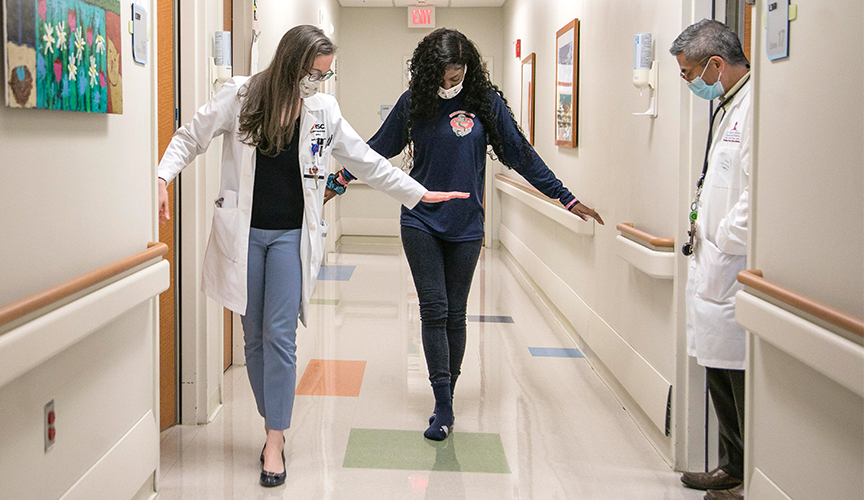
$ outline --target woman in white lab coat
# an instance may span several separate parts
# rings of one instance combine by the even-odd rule
[[[455,197],[466,198],[468,193],[445,193],[429,191],[368,147],[341,115],[334,97],[317,93],[319,82],[330,77],[335,48],[322,31],[312,26],[297,26],[283,36],[270,67],[253,77],[234,77],[175,134],[158,167],[160,220],[169,219],[166,185],[219,135],[223,137],[221,189],[216,201],[212,229],[205,254],[202,291],[243,317],[247,369],[260,414],[265,418],[266,442],[262,455],[261,485],[276,486],[285,482],[283,431],[290,426],[296,377],[295,334],[298,316],[304,322],[323,255],[327,226],[322,220],[322,208],[331,155],[372,187],[384,191],[409,208],[420,202],[438,203]]]

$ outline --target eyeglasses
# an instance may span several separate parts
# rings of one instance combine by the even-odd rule
[[[310,81],[326,81],[334,75],[334,70],[329,70],[325,73],[321,73],[317,71],[311,71],[308,73]]]
[[[691,77],[689,76],[692,71],[699,68],[707,61],[711,58],[717,55],[711,55],[704,58],[698,63],[694,66],[689,69],[690,70],[681,69],[679,76],[687,82],[691,82],[695,77]]]

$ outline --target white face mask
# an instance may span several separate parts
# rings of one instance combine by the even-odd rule
[[[300,87],[300,94],[302,98],[309,98],[315,95],[319,90],[321,81],[317,80],[311,80],[309,76],[305,76],[307,77],[302,78],[299,85]]]
[[[461,92],[465,78],[467,74],[468,69],[466,64],[464,71],[462,81],[458,84],[448,89],[444,89],[443,87],[439,86],[438,92],[438,96],[442,98],[447,100],[451,99],[455,97]]]

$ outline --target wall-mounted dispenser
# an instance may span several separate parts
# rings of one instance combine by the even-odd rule
[[[214,53],[213,62],[211,66],[211,81],[214,87],[213,92],[218,92],[226,81],[232,76],[231,31],[216,31],[214,38]]]
[[[643,113],[633,113],[633,115],[640,116],[646,116],[657,117],[657,111],[656,100],[658,76],[658,63],[653,58],[652,34],[648,33],[639,33],[635,35],[634,52],[634,62],[633,83],[640,91],[650,87],[651,95],[649,109]]]

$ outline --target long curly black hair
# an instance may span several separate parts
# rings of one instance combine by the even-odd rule
[[[440,28],[427,35],[417,46],[410,61],[411,80],[409,86],[411,94],[406,130],[409,144],[412,138],[412,131],[415,124],[434,119],[441,104],[437,92],[442,82],[445,71],[453,66],[468,66],[460,95],[466,108],[476,114],[483,125],[487,141],[493,151],[487,152],[492,159],[499,159],[511,169],[530,151],[530,147],[516,121],[503,93],[490,79],[480,54],[475,44],[459,31],[444,28]],[[502,99],[509,114],[509,119],[513,120],[521,138],[521,145],[504,144],[497,126],[497,121],[492,109],[491,92],[497,93]],[[515,152],[509,149],[517,146]]]

